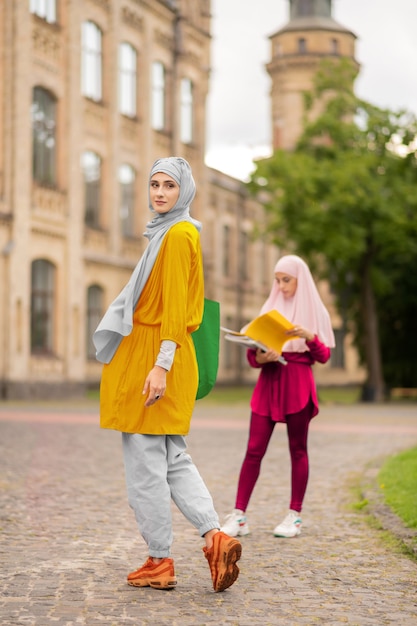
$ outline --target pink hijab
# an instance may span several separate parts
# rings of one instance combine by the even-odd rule
[[[281,272],[297,278],[297,290],[292,298],[284,298],[275,279],[270,294],[261,309],[261,314],[275,309],[293,323],[301,326],[315,333],[321,342],[330,348],[335,346],[335,341],[329,314],[322,301],[307,264],[299,257],[295,255],[287,255],[280,258],[274,269],[274,273]],[[303,352],[309,349],[304,339],[297,339],[287,342],[284,346],[284,352]]]

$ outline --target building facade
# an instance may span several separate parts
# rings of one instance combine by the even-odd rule
[[[209,89],[210,63],[210,0],[5,0],[0,5],[0,269],[0,397],[7,398],[77,394],[100,380],[101,366],[96,362],[91,336],[104,311],[128,279],[147,242],[142,234],[149,219],[147,180],[150,165],[159,156],[181,155],[191,163],[198,189],[192,215],[203,222],[202,239],[207,297],[221,301],[222,325],[238,328],[256,315],[271,286],[271,272],[279,252],[270,245],[252,236],[263,219],[262,204],[249,197],[243,183],[205,166],[206,97]],[[255,376],[245,364],[241,347],[221,345],[219,383],[249,382]],[[331,382],[351,382],[357,374],[357,363],[337,362],[319,374]],[[270,70],[273,85],[282,80]]]

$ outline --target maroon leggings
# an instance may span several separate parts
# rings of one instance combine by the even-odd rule
[[[262,460],[265,454],[276,423],[270,417],[259,415],[252,411],[247,449],[240,473],[235,508],[246,512],[249,501],[259,475]],[[311,415],[311,406],[307,405],[301,412],[287,415],[287,430],[291,463],[291,492],[290,509],[300,512],[307,486],[309,471],[309,464],[307,446],[308,431]]]

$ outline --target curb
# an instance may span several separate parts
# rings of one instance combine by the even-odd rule
[[[379,487],[377,480],[378,474],[383,464],[383,460],[379,460],[370,465],[363,475],[360,486],[363,499],[367,501],[367,505],[366,509],[379,523],[383,530],[387,531],[397,538],[409,553],[415,558],[417,558],[417,530],[406,527],[402,519],[396,514],[392,510],[384,501],[383,493]]]

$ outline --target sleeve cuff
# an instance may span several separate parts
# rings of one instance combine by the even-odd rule
[[[163,340],[161,343],[160,350],[158,356],[156,360],[155,365],[159,366],[163,368],[167,371],[170,371],[174,359],[177,346],[176,342],[169,340]]]

